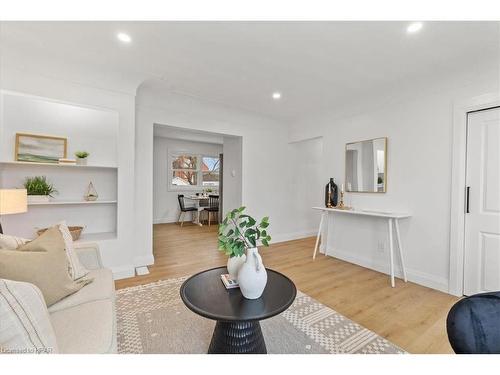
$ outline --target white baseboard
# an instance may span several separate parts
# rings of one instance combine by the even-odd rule
[[[125,266],[111,267],[111,270],[113,274],[113,278],[114,280],[118,280],[133,277],[135,276],[135,267],[132,265],[123,265]]]
[[[390,273],[390,267],[388,261],[380,260],[375,260],[368,258],[355,255],[348,251],[344,251],[337,249],[328,249],[327,255],[355,264],[389,275]],[[408,280],[417,284],[444,292],[444,293],[448,293],[448,279],[440,277],[406,267],[406,271]],[[400,267],[395,263],[395,276],[402,279],[402,273]],[[396,257],[395,262],[398,262],[397,257]],[[401,281],[397,279],[396,283]]]
[[[161,218],[157,219],[153,219],[153,224],[159,224],[176,223],[177,221],[177,219]]]
[[[308,230],[290,233],[272,235],[272,243],[276,243],[294,240],[315,236],[317,233],[317,229],[311,229],[313,230]]]

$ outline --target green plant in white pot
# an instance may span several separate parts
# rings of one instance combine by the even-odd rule
[[[245,207],[240,207],[229,212],[219,227],[219,249],[225,252],[229,256],[228,265],[228,272],[237,278],[242,293],[245,298],[252,299],[260,298],[265,288],[267,281],[267,274],[257,247],[259,242],[268,247],[271,236],[266,232],[269,225],[269,217],[264,217],[258,224],[256,219],[244,213]]]
[[[75,153],[76,161],[78,165],[86,165],[87,163],[87,159],[90,154],[86,151],[78,151],[76,152]]]
[[[57,194],[57,191],[52,184],[48,182],[46,176],[36,176],[34,177],[27,177],[24,182],[23,186],[27,191],[28,198],[28,202],[33,203],[44,203],[49,202],[50,198],[55,194]]]

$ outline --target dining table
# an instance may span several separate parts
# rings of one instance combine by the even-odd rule
[[[184,198],[190,200],[194,203],[194,207],[198,208],[197,209],[197,215],[193,215],[193,223],[199,226],[203,226],[200,219],[200,212],[204,210],[208,205],[209,196],[207,195],[198,194],[198,195],[194,194],[196,195],[188,195]],[[217,195],[215,194],[210,194],[213,195]]]

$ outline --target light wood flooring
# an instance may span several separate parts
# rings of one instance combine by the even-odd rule
[[[303,239],[279,243],[260,249],[266,267],[272,268],[289,276],[295,283],[298,289],[349,318],[382,336],[411,353],[453,353],[446,337],[445,322],[448,311],[458,298],[410,282],[406,283],[397,278],[395,288],[390,288],[389,276],[353,264],[320,254],[315,261],[311,260],[315,237]],[[154,250],[155,264],[149,267],[151,274],[115,281],[118,289],[165,279],[190,275],[208,268],[225,265],[226,257],[217,250],[217,225],[199,227],[187,222],[182,229],[178,224],[159,224],[154,226]]]

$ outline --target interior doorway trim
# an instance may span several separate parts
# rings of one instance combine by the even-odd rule
[[[464,288],[464,258],[465,244],[464,240],[465,234],[465,193],[467,134],[467,121],[468,113],[495,107],[500,106],[500,95],[496,93],[490,93],[459,102],[455,103],[453,107],[454,111],[453,115],[452,162],[451,199],[450,224],[450,259],[449,282],[449,293],[456,296],[462,296]]]

